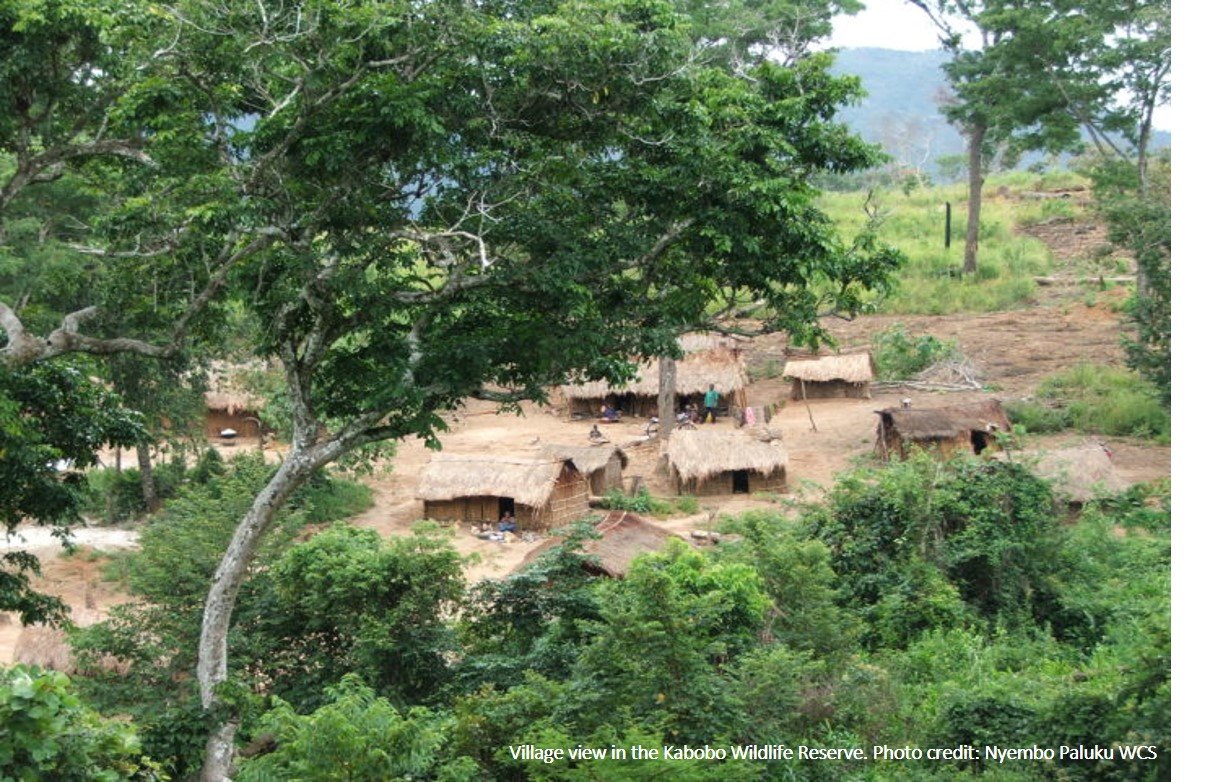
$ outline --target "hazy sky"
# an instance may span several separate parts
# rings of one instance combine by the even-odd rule
[[[904,0],[865,0],[866,8],[852,16],[843,15],[834,20],[834,29],[830,44],[835,47],[844,48],[873,47],[911,51],[922,51],[940,48],[936,29],[924,13]]]
[[[926,51],[940,48],[937,30],[925,14],[906,0],[863,0],[866,7],[854,16],[842,15],[834,20],[830,46],[840,48],[874,47],[910,51]],[[1158,109],[1155,114],[1155,127],[1166,130],[1173,130],[1172,108],[1168,105]]]

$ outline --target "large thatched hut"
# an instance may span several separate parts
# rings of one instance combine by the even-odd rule
[[[706,430],[678,430],[672,434],[663,458],[675,491],[683,494],[708,495],[743,494],[767,491],[780,492],[786,490],[787,452],[775,431],[762,428],[723,433]]]
[[[732,342],[702,334],[686,335],[679,343],[686,355],[676,362],[676,405],[680,410],[688,405],[702,407],[705,394],[713,384],[720,393],[722,407],[746,407],[746,387],[749,381],[741,350]],[[561,386],[559,390],[570,415],[596,415],[604,403],[631,416],[657,416],[660,385],[659,361],[650,360],[638,363],[636,378],[621,385],[613,386],[606,381],[592,381],[587,383]]]
[[[796,400],[826,398],[871,398],[870,385],[874,377],[874,366],[870,353],[821,356],[813,359],[788,361],[782,375],[792,381],[791,399]]]
[[[880,458],[887,459],[894,455],[906,459],[913,448],[922,448],[942,457],[948,457],[957,452],[966,451],[978,454],[995,444],[997,432],[1010,431],[1010,423],[999,401],[991,400],[985,402],[930,409],[906,408],[887,408],[876,412],[879,416],[875,452]]]
[[[637,515],[623,511],[611,511],[594,529],[599,537],[585,541],[581,550],[592,558],[583,567],[593,575],[621,578],[625,575],[632,561],[640,555],[662,550],[675,540],[690,546],[682,537],[644,519]],[[562,538],[552,537],[529,553],[515,571],[519,572],[526,569],[546,551],[560,544]]]
[[[1080,445],[1039,453],[1030,464],[1031,471],[1054,484],[1071,505],[1079,505],[1091,500],[1100,492],[1108,493],[1122,491],[1130,485],[1116,471],[1109,451],[1099,443],[1087,443]]]
[[[439,521],[494,522],[507,511],[515,516],[519,531],[542,530],[572,522],[590,512],[585,480],[571,460],[551,458],[438,455],[421,471],[418,495],[424,502],[425,517]]]
[[[595,496],[604,495],[608,489],[623,489],[623,472],[628,463],[628,457],[622,449],[613,445],[595,446],[575,446],[552,444],[546,444],[541,447],[542,454],[546,457],[570,460],[586,480],[588,494]]]

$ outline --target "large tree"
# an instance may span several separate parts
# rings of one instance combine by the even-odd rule
[[[764,325],[811,339],[822,310],[859,305],[863,291],[885,284],[898,259],[891,251],[843,243],[818,207],[809,174],[867,167],[875,153],[832,119],[838,106],[856,94],[856,82],[829,76],[825,56],[704,61],[708,46],[667,3],[632,1],[351,4],[319,0],[289,6],[197,0],[154,9],[156,56],[135,74],[111,113],[140,130],[141,152],[157,165],[144,170],[111,166],[120,201],[98,222],[106,275],[146,294],[157,283],[159,321],[130,334],[104,305],[68,320],[47,339],[36,338],[17,317],[6,320],[5,362],[16,366],[73,351],[170,355],[195,336],[197,322],[226,298],[254,318],[255,352],[280,361],[293,411],[284,460],[250,505],[214,577],[204,610],[197,673],[204,706],[218,712],[204,778],[222,779],[229,767],[236,721],[218,697],[227,675],[227,632],[238,594],[260,540],[291,493],[326,464],[373,443],[414,435],[435,444],[444,412],[475,396],[514,405],[561,381],[625,377],[628,356],[673,352],[677,335],[744,301],[758,308]]]
[[[1034,0],[908,0],[927,14],[941,32],[943,45],[952,56],[945,67],[954,97],[943,112],[962,129],[968,144],[968,220],[963,272],[975,271],[983,180],[990,160],[1002,149],[1012,154],[1034,149],[1057,152],[1076,147],[1083,131],[1099,154],[1133,161],[1143,182],[1152,138],[1153,110],[1170,100],[1169,0]]]

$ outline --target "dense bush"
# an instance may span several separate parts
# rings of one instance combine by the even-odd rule
[[[64,782],[88,782],[130,780],[150,781],[165,779],[155,764],[142,756],[135,730],[120,720],[105,720],[81,703],[64,674],[52,671],[45,672],[19,665],[9,669],[0,669],[0,756],[0,780],[56,780]]]
[[[930,335],[914,336],[908,334],[904,325],[900,323],[891,326],[875,335],[873,342],[873,357],[879,379],[888,380],[910,379],[940,361],[959,357],[957,345],[944,342]]]

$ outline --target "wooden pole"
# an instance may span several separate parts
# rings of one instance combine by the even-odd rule
[[[803,401],[805,405],[811,425],[813,431],[817,432],[818,431],[808,400],[806,392],[805,381],[801,379],[797,379],[801,388]]]

